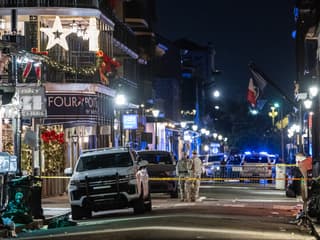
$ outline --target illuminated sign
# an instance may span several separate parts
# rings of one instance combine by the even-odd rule
[[[138,127],[138,116],[135,114],[125,114],[127,115],[123,115],[123,129],[137,129]]]
[[[98,100],[96,95],[90,94],[67,94],[51,93],[47,93],[47,112],[49,118],[61,118],[65,119],[69,118],[90,119],[94,119],[97,117],[98,105]]]

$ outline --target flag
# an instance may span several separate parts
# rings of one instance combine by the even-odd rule
[[[252,107],[256,107],[258,98],[262,95],[263,90],[267,84],[267,80],[266,82],[264,75],[263,77],[263,73],[259,72],[251,63],[249,66],[250,73],[251,71],[252,76],[249,81],[248,91],[247,98],[248,102],[250,103]]]
[[[276,126],[279,130],[283,129],[287,127],[289,123],[289,117],[288,115],[286,116],[282,119],[277,122],[276,125]]]

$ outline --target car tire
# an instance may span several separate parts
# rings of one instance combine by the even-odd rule
[[[90,218],[92,215],[92,211],[88,208],[84,207],[74,206],[72,204],[71,209],[72,219],[75,220],[79,220],[83,218]]]
[[[142,190],[140,195],[138,199],[134,200],[133,204],[134,214],[143,214],[145,211],[145,205],[143,197],[144,193],[143,192],[143,186],[141,186],[141,188]]]
[[[146,200],[145,198],[144,205],[144,210],[148,212],[151,212],[152,210],[152,204],[151,195],[150,192],[148,196]]]

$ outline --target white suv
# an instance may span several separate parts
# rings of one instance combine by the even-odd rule
[[[125,208],[130,207],[134,207],[134,213],[142,213],[146,211],[151,211],[152,207],[151,198],[149,191],[148,174],[146,170],[147,161],[136,162],[133,153],[126,148],[107,148],[105,149],[97,149],[84,151],[79,157],[73,172],[71,168],[64,170],[67,175],[72,175],[68,187],[68,193],[71,206],[72,218],[75,220],[92,216],[92,211],[96,211]]]
[[[270,181],[272,180],[272,169],[274,166],[274,160],[270,158],[269,154],[262,152],[260,153],[246,153],[243,155],[241,165],[242,169],[240,172],[240,178],[252,178],[252,180],[258,180],[262,178],[267,180]]]

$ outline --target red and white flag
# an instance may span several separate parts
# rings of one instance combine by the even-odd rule
[[[249,81],[248,91],[247,98],[248,101],[252,107],[256,107],[257,105],[258,98],[262,95],[263,90],[267,84],[266,78],[263,73],[257,70],[254,66],[255,65],[250,65],[249,68],[252,75],[252,76]]]
[[[248,102],[249,102],[252,107],[255,107],[257,103],[257,94],[256,89],[253,83],[253,79],[251,78],[250,77],[249,83],[247,97]]]

